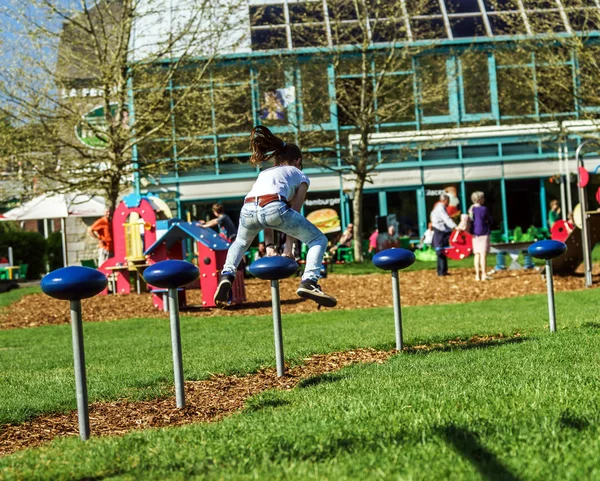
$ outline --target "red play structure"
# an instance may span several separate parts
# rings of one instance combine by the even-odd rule
[[[162,260],[175,259],[197,259],[200,275],[200,286],[204,307],[215,307],[213,298],[218,282],[218,275],[223,266],[230,243],[210,229],[204,228],[197,222],[183,222],[178,219],[168,219],[172,216],[166,204],[150,194],[146,196],[132,194],[125,197],[113,214],[112,226],[114,250],[114,255],[98,268],[109,278],[113,287],[113,293],[124,294],[131,293],[132,275],[139,293],[142,289],[143,282],[141,274],[146,267]],[[243,273],[236,277],[232,291],[234,304],[246,301]],[[153,295],[153,303],[157,308],[166,310],[165,299],[166,290],[148,286]],[[179,299],[181,307],[186,305],[185,288],[180,290]],[[102,294],[108,294],[106,289]]]

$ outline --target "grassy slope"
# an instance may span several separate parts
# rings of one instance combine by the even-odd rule
[[[32,286],[28,287],[24,287],[16,289],[11,290],[7,292],[0,294],[0,310],[13,303],[19,300],[26,295],[33,294],[41,292],[41,289],[37,286]]]
[[[0,479],[155,479],[165,480],[198,479],[217,480],[284,479],[297,480],[320,479],[376,479],[531,480],[600,479],[597,455],[600,445],[600,412],[597,395],[600,380],[600,324],[590,322],[581,327],[572,327],[594,317],[591,311],[575,312],[570,327],[556,335],[538,333],[520,342],[494,347],[395,356],[385,365],[356,366],[323,377],[290,392],[270,391],[252,399],[246,410],[219,423],[191,425],[182,428],[150,430],[121,437],[97,438],[82,444],[76,437],[57,441],[41,449],[26,451],[0,460]],[[492,324],[492,318],[482,320],[480,326]],[[476,326],[471,322],[461,328],[471,330]],[[522,305],[523,314],[533,315]],[[504,318],[506,328],[512,324]]]
[[[89,323],[84,326],[90,401],[115,399],[126,396],[135,399],[154,397],[163,393],[173,384],[168,321],[156,319],[139,319],[109,323]],[[75,409],[70,325],[0,331],[0,390],[2,401],[0,408],[0,423],[19,422],[37,414]],[[187,379],[203,379],[216,372],[231,373],[247,373],[265,365],[274,365],[271,318],[263,317],[182,318],[182,332],[185,375]],[[489,301],[465,305],[409,307],[404,310],[405,336],[408,344],[443,340],[459,336],[503,332],[509,334],[518,329],[524,329],[529,333],[543,333],[547,317],[546,297],[539,295],[517,299]],[[354,311],[332,311],[315,314],[283,315],[286,360],[300,360],[308,354],[362,347],[393,348],[393,316],[390,308]],[[557,295],[559,328],[575,326],[596,320],[600,289],[584,292],[561,293]]]

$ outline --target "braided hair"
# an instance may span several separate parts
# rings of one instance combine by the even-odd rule
[[[299,147],[295,144],[287,143],[275,135],[265,126],[257,126],[252,129],[251,133],[250,144],[251,153],[250,161],[253,165],[258,166],[267,161],[274,159],[275,165],[279,165],[294,161],[302,157],[302,153]]]

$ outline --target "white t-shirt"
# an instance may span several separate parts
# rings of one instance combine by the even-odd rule
[[[300,184],[305,183],[310,187],[310,181],[306,175],[300,170],[293,166],[287,166],[283,165],[269,168],[260,173],[252,188],[246,197],[257,197],[272,194],[279,194],[289,201],[293,198]]]

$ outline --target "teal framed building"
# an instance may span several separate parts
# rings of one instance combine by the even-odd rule
[[[537,38],[542,42],[575,35],[584,28],[582,8],[567,0],[428,0],[426,11],[412,12],[410,0],[400,0],[403,37],[394,47],[416,46],[422,50],[403,67],[388,74],[404,78],[411,87],[397,94],[412,107],[375,124],[369,141],[378,165],[365,188],[364,205],[365,235],[375,227],[375,216],[395,214],[402,233],[416,238],[426,229],[429,212],[442,190],[454,194],[461,210],[468,208],[471,191],[483,190],[498,226],[506,234],[515,227],[547,227],[547,205],[554,197],[563,203],[564,216],[576,204],[574,183],[560,184],[566,173],[575,173],[574,153],[583,136],[593,135],[599,128],[594,119],[600,108],[585,92],[591,87],[579,77],[580,67],[575,53],[550,60],[533,52],[514,55],[514,47],[522,38]],[[189,101],[175,110],[169,130],[137,147],[135,154],[142,164],[164,160],[168,168],[159,176],[146,179],[146,188],[174,199],[180,216],[196,218],[208,216],[212,202],[221,201],[235,217],[258,172],[249,164],[248,137],[253,125],[264,124],[288,141],[298,142],[306,154],[305,169],[312,181],[305,210],[329,206],[338,210],[344,225],[350,222],[353,181],[345,161],[359,144],[354,125],[337,109],[336,98],[340,87],[361,77],[352,66],[357,54],[351,47],[335,45],[328,1],[249,1],[239,22],[242,41],[232,51],[219,56],[212,71],[197,84],[189,85],[184,74],[174,78],[165,94],[173,105],[185,90],[194,89]],[[423,98],[423,69],[429,69],[429,81],[440,82],[443,95],[431,102]],[[374,57],[392,47],[383,33],[369,45]],[[585,18],[600,17],[599,0],[585,0]],[[559,78],[572,87],[556,95],[549,86]],[[593,154],[586,157],[586,168],[593,171],[599,162]],[[350,16],[340,21],[348,30],[359,20]],[[133,85],[133,106],[143,90]],[[586,37],[593,45],[596,35],[588,31]],[[471,59],[467,65],[462,56],[467,50]]]

